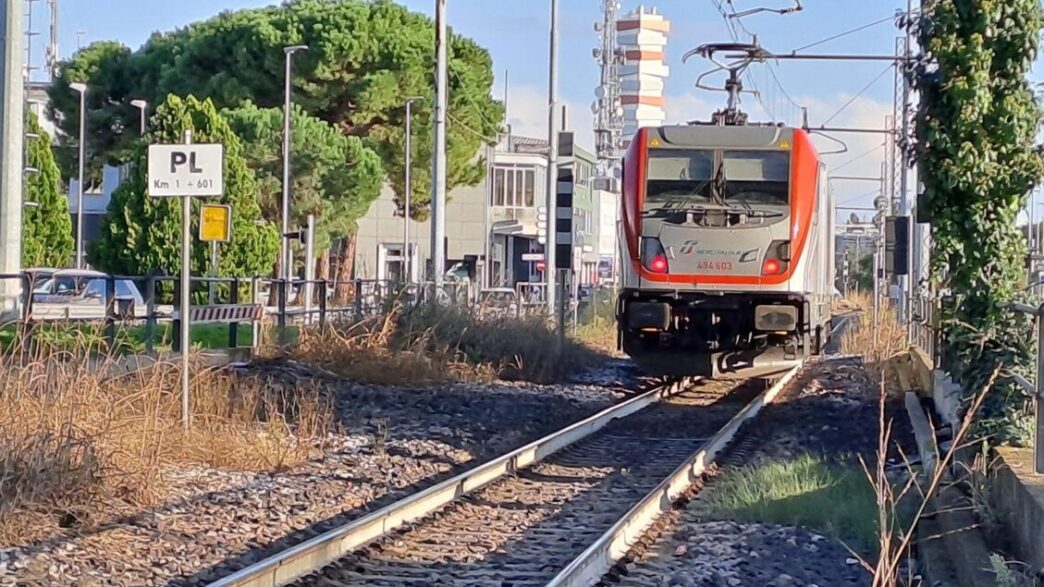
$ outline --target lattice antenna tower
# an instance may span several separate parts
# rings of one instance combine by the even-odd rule
[[[49,79],[53,81],[58,76],[60,55],[59,48],[58,11],[58,0],[47,0],[50,16],[49,44],[48,44],[45,55],[45,63]]]
[[[34,5],[41,0],[24,0],[26,3],[26,31],[25,29],[26,43],[25,48],[26,54],[25,63],[23,71],[23,80],[27,96],[32,73],[39,68],[33,65],[33,40],[40,34],[33,29],[34,21]]]
[[[620,97],[619,66],[621,62],[620,52],[617,46],[617,21],[621,6],[618,0],[603,0],[603,18],[593,26],[599,35],[599,46],[593,50],[593,55],[600,68],[600,84],[595,90],[596,100],[593,104],[595,145],[601,173],[607,177],[622,157],[623,112]]]

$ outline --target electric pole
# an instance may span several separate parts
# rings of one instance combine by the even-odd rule
[[[446,267],[445,232],[446,178],[446,122],[448,102],[448,81],[446,0],[436,0],[436,43],[437,65],[435,114],[434,130],[435,154],[433,163],[431,248],[433,277],[436,287],[441,288]]]
[[[900,127],[902,133],[900,137],[897,151],[901,167],[900,178],[900,215],[909,215],[911,209],[908,202],[909,172],[905,149],[907,141],[910,135],[910,84],[906,76],[906,67],[911,58],[912,30],[912,24],[910,20],[913,16],[913,10],[912,0],[907,0],[906,26],[903,53],[904,61],[897,63],[896,68],[902,85],[901,98],[902,102],[901,113],[902,119]],[[909,275],[900,277],[899,286],[900,290],[899,313],[900,321],[907,324],[908,332],[912,334],[910,317],[912,284]],[[911,241],[912,234],[907,233],[907,242]],[[911,264],[907,262],[907,269],[914,270]]]
[[[0,273],[15,274],[21,270],[21,252],[23,191],[24,105],[24,29],[23,14],[24,4],[21,0],[7,1],[2,12],[3,56],[2,62],[3,80],[0,84],[0,131],[2,138],[0,145]],[[6,314],[17,309],[21,286],[17,280],[0,280],[0,313]]]

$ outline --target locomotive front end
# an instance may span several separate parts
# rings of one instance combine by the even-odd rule
[[[643,129],[637,134],[624,161],[621,238],[623,264],[618,305],[618,325],[622,349],[649,372],[720,377],[769,375],[789,368],[799,357],[819,351],[828,328],[833,275],[830,198],[821,164],[808,136],[801,130],[775,126],[731,126],[693,125]]]

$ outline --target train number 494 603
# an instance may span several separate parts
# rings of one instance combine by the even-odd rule
[[[728,272],[733,270],[733,263],[728,261],[700,261],[697,265],[697,270],[704,271],[709,271]]]

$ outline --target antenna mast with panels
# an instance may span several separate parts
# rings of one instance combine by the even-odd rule
[[[599,33],[600,46],[593,49],[593,54],[600,67],[600,84],[595,90],[596,100],[591,107],[595,117],[594,124],[596,153],[599,161],[600,172],[604,176],[611,176],[611,171],[621,158],[621,151],[623,123],[623,112],[620,97],[620,88],[618,67],[621,62],[616,40],[618,15],[621,5],[617,0],[603,0],[603,19],[595,24],[595,31]]]

